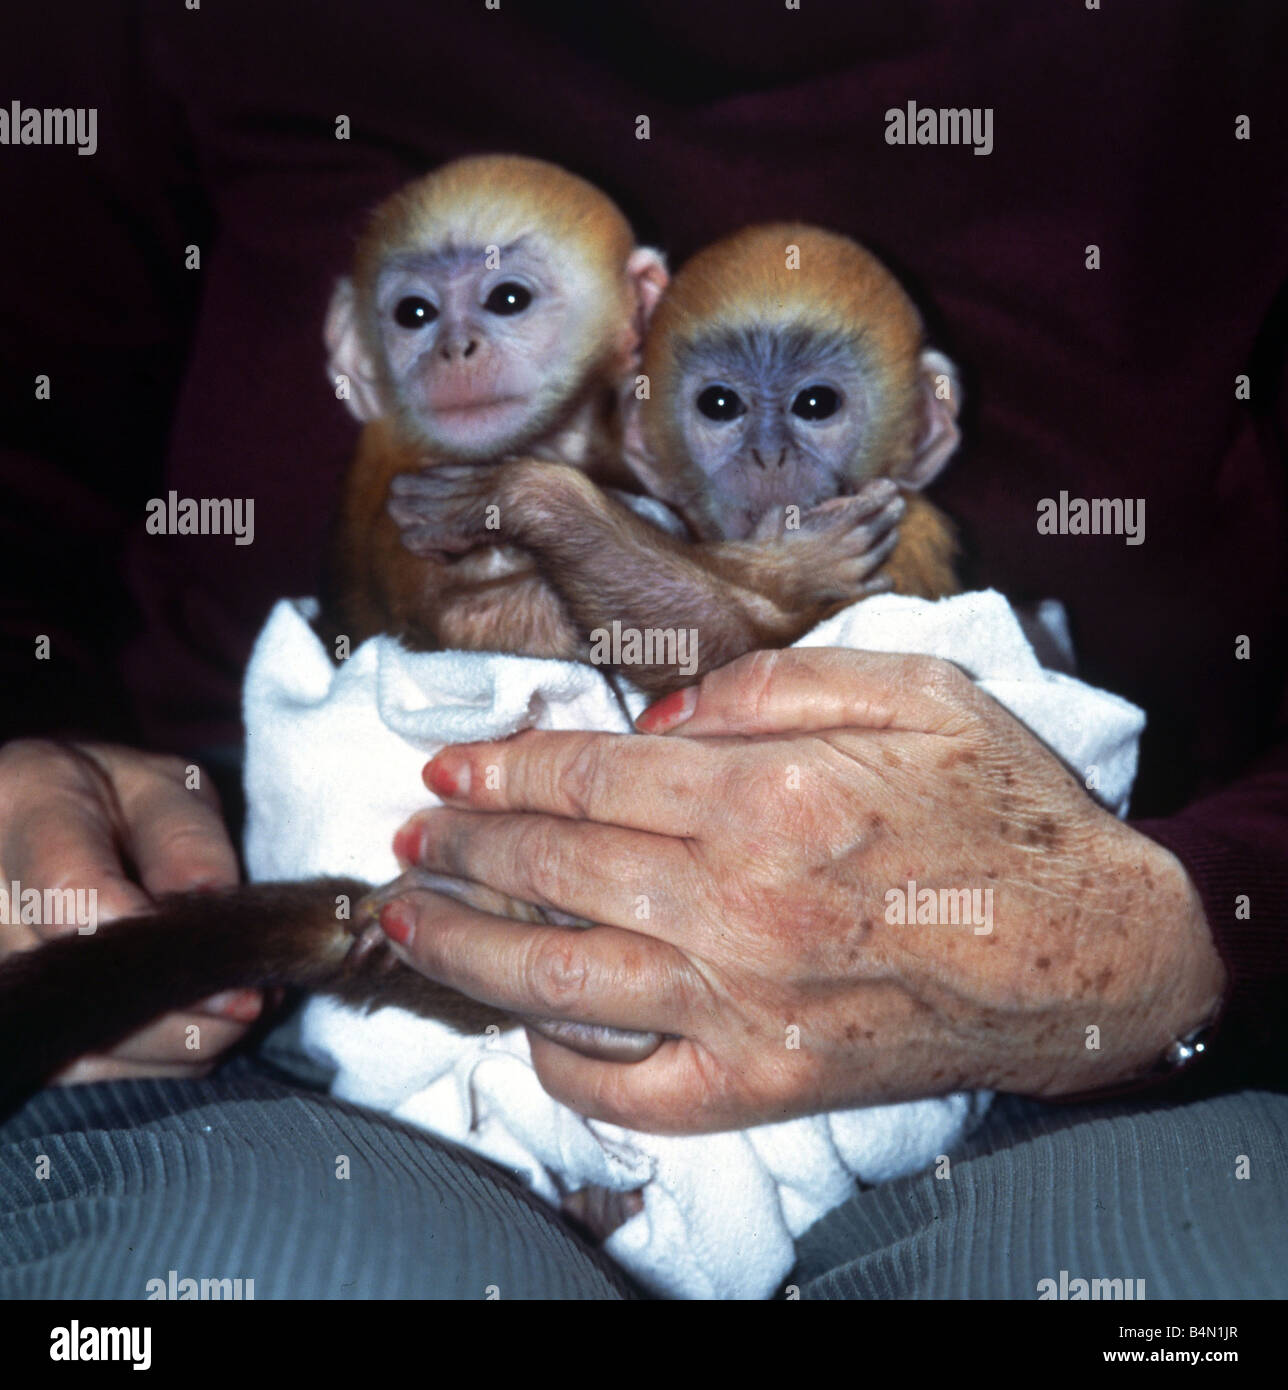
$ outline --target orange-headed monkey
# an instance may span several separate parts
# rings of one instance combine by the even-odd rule
[[[555,657],[573,656],[578,645],[559,600],[522,551],[494,544],[452,559],[419,559],[403,548],[386,506],[390,481],[397,475],[448,462],[487,466],[516,451],[562,462],[605,484],[623,481],[619,385],[636,368],[644,328],[668,277],[659,253],[636,246],[628,222],[612,201],[589,183],[552,164],[510,155],[459,159],[404,187],[375,211],[357,247],[353,275],[338,283],[325,321],[330,373],[347,387],[348,408],[365,425],[357,454],[343,485],[322,598],[322,636],[346,635],[353,647],[375,633],[391,633],[415,649],[484,648]]]

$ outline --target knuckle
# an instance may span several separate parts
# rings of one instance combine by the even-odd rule
[[[172,754],[148,753],[144,765],[146,770],[152,773],[155,777],[183,784],[187,780],[190,768],[195,768],[198,775],[198,779],[203,786],[208,779],[205,767]]]
[[[34,773],[46,773],[51,765],[64,764],[70,768],[76,764],[75,754],[66,746],[55,741],[37,738],[19,738],[0,745],[0,786],[13,786]]]
[[[219,798],[212,779],[203,766],[174,755],[162,754],[146,754],[133,774],[117,781],[124,810],[132,817],[170,817],[176,815],[176,804],[184,807],[179,825],[187,833],[208,822],[207,811],[220,809]]]
[[[955,664],[939,657],[917,656],[912,659],[912,678],[925,694],[944,703],[956,705],[961,703],[972,686],[969,677]]]
[[[558,822],[541,818],[527,819],[519,825],[513,844],[514,860],[512,866],[513,876],[546,902],[557,906],[569,902],[570,874],[567,861],[561,851]]]
[[[582,945],[574,931],[550,931],[535,935],[527,956],[524,969],[526,990],[539,1010],[555,1012],[574,1010],[586,994],[589,976],[589,965]]]
[[[102,788],[95,764],[90,763],[74,746],[47,739],[32,738],[15,740],[0,747],[0,824],[13,829],[43,812],[48,815],[58,803],[94,804],[101,800]]]
[[[752,652],[725,669],[733,682],[732,691],[737,711],[754,722],[763,717],[772,700],[782,654],[779,650],[766,649]],[[716,673],[716,679],[722,679],[722,673]]]
[[[214,857],[208,825],[186,818],[166,822],[157,839],[157,851],[163,858],[195,863]]]
[[[587,738],[580,741],[572,755],[561,762],[556,769],[556,791],[559,804],[579,818],[590,818],[600,778],[603,774],[603,743],[596,738]]]

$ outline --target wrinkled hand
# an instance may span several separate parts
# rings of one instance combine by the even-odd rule
[[[491,463],[439,463],[415,473],[397,475],[391,482],[387,510],[399,529],[403,547],[419,556],[462,553],[483,544],[496,544],[503,538],[499,532],[500,510],[495,505],[489,513],[489,504],[495,504],[499,465]]]
[[[450,804],[418,815],[399,836],[403,858],[604,924],[582,932],[506,922],[426,895],[409,894],[389,920],[402,957],[435,978],[512,1012],[662,1032],[669,1038],[648,1060],[626,1065],[591,1060],[532,1035],[533,1062],[550,1093],[590,1116],[662,1133],[729,1129],[834,1108],[987,1087],[1048,1097],[1099,1088],[1148,1070],[1172,1039],[1205,1022],[1218,1004],[1225,980],[1195,891],[1175,857],[1099,808],[1061,763],[953,665],[932,659],[821,649],[753,653],[652,707],[640,728],[682,731],[667,738],[531,731],[506,742],[447,748],[426,769],[427,784]],[[909,885],[969,893],[966,925],[900,923]]]
[[[217,797],[204,776],[201,791],[185,789],[185,764],[179,759],[103,744],[70,744],[20,739],[0,748],[0,882],[8,889],[15,880],[25,889],[96,889],[98,925],[145,908],[153,895],[185,889],[233,884],[238,880],[237,860],[220,816]],[[207,1072],[220,1055],[240,1039],[263,1008],[257,991],[238,990],[214,997],[186,1012],[166,1015],[104,1054],[83,1057],[57,1079],[69,1083],[135,1076],[195,1076]],[[77,924],[18,923],[12,910],[9,923],[0,925],[0,956],[33,947],[48,937],[77,931]],[[187,1045],[191,1025],[199,1026],[200,1049],[193,1051]],[[126,869],[132,863],[138,883]]]

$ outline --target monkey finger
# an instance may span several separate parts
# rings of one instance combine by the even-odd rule
[[[803,519],[804,525],[821,524],[829,527],[839,520],[851,523],[874,516],[891,507],[902,513],[906,505],[897,485],[891,479],[879,478],[865,484],[855,493],[827,499],[806,511]]]
[[[903,498],[897,496],[876,512],[863,514],[859,517],[845,516],[843,524],[845,529],[846,545],[849,550],[870,548],[881,539],[891,534],[897,534],[897,527],[906,514],[906,504]]]
[[[894,578],[887,574],[880,574],[872,579],[860,585],[855,599],[862,599],[893,591],[895,586]]]
[[[870,550],[835,564],[809,590],[809,599],[846,605],[894,589],[894,579],[888,573],[878,572],[897,544],[898,533],[892,533]]]
[[[429,550],[451,552],[471,549],[483,527],[482,503],[472,491],[460,495],[450,488],[430,490],[422,485],[415,490],[391,491],[386,503],[386,512],[399,528],[404,546],[417,554]]]
[[[391,481],[388,492],[388,505],[392,511],[395,506],[427,516],[446,503],[461,503],[485,496],[486,475],[481,474],[478,465],[460,465],[442,464],[421,473],[396,475]]]
[[[428,499],[398,497],[391,495],[386,504],[386,512],[401,530],[417,527],[435,529],[445,532],[449,529],[446,523],[443,503],[437,499]]]
[[[836,576],[832,590],[823,593],[821,597],[834,603],[838,610],[875,596],[893,591],[895,586],[894,578],[885,573],[880,573],[870,579],[863,579],[863,574],[867,572],[867,566],[862,566],[847,579]]]
[[[855,516],[876,513],[897,500],[902,500],[898,485],[891,478],[879,477],[865,482],[852,494],[820,504],[820,508],[837,504]]]
[[[414,495],[420,493],[432,493],[446,483],[458,483],[463,480],[476,478],[490,465],[467,462],[430,461],[417,471],[395,474],[390,483],[390,492],[403,495]]]
[[[857,580],[864,580],[882,565],[894,551],[899,541],[898,529],[891,529],[878,537],[873,537],[870,528],[857,528],[863,534],[854,534],[853,539],[858,551],[850,560],[849,567]]]
[[[400,539],[404,547],[413,554],[423,557],[444,553],[451,554],[462,553],[473,548],[474,543],[461,535],[454,535],[436,526],[430,525],[403,526],[400,532]]]
[[[431,525],[436,518],[435,507],[418,499],[397,497],[391,493],[386,505],[386,510],[391,519],[401,528],[405,528],[417,525]]]
[[[705,987],[687,958],[679,950],[656,938],[613,927],[569,928],[523,924],[492,916],[437,894],[414,891],[384,906],[379,919],[395,955],[407,965],[469,997],[528,1020],[556,1020],[635,1033],[682,1033],[694,1001],[705,997]]]

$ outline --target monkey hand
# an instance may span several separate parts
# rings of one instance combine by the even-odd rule
[[[892,579],[879,571],[898,543],[899,524],[907,508],[896,484],[885,478],[868,482],[854,495],[829,499],[802,514],[799,526],[781,529],[782,563],[787,572],[784,592],[788,603],[806,611],[818,605],[848,604],[892,588]],[[760,535],[769,518],[762,518],[756,534]]]
[[[395,475],[390,485],[387,511],[399,529],[403,547],[417,556],[459,554],[504,539],[501,527],[504,511],[495,501],[498,465],[488,463],[439,463],[415,473]]]
[[[193,772],[183,760],[113,745],[28,739],[0,747],[0,882],[37,891],[43,907],[54,897],[75,890],[77,905],[89,905],[92,922],[78,922],[79,915],[58,910],[52,923],[11,912],[9,923],[0,924],[0,956],[34,947],[44,939],[139,912],[161,893],[236,884],[238,867],[209,778]],[[82,1058],[57,1079],[66,1083],[139,1076],[200,1076],[242,1036],[264,1008],[258,990],[234,989],[185,1011],[166,1015],[102,1055]]]

